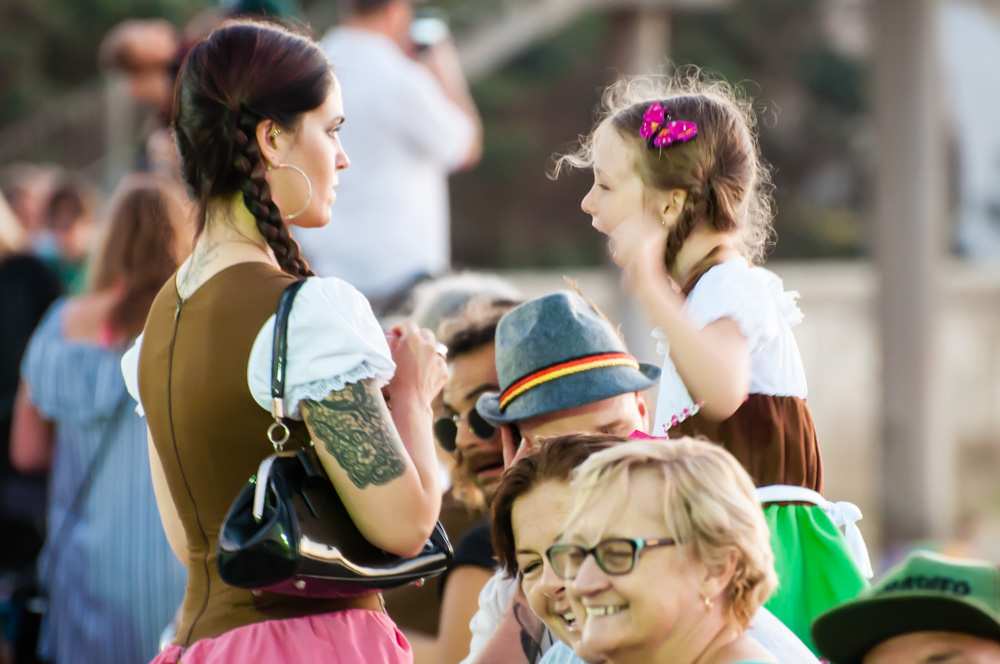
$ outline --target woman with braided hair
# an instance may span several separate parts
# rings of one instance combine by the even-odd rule
[[[376,547],[406,557],[422,549],[436,522],[440,504],[430,402],[444,384],[446,369],[432,334],[412,326],[395,328],[387,340],[364,297],[345,281],[314,277],[289,232],[289,226],[313,227],[328,224],[340,172],[350,165],[337,133],[345,121],[340,87],[322,51],[308,38],[275,25],[241,20],[224,24],[190,50],[178,75],[172,121],[186,183],[199,206],[195,249],[156,296],[142,335],[122,361],[126,383],[147,418],[153,483],[168,541],[189,572],[174,643],[155,660],[158,664],[261,661],[272,663],[411,662],[411,647],[386,613],[379,594],[333,599],[281,595],[230,587],[220,579],[215,554],[219,530],[232,500],[272,449],[263,435],[271,421],[270,370],[276,305],[287,285],[304,279],[289,319],[284,412],[291,422],[290,448],[313,444],[330,480],[362,534]]]
[[[697,71],[666,80],[650,76],[620,81],[606,92],[604,116],[578,152],[560,158],[555,165],[593,168],[594,184],[581,203],[596,229],[608,237],[613,259],[624,271],[626,282],[654,323],[664,358],[654,436],[701,436],[720,443],[741,462],[756,484],[772,536],[780,588],[765,606],[811,647],[811,619],[862,590],[870,573],[866,550],[854,522],[861,517],[856,507],[843,503],[834,505],[822,498],[822,463],[816,433],[807,403],[805,372],[791,328],[803,319],[793,292],[786,292],[779,277],[754,263],[761,262],[771,230],[770,176],[759,152],[751,106],[723,82],[707,81]]]

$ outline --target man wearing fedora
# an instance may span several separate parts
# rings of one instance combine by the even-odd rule
[[[519,455],[530,451],[539,438],[582,432],[619,434],[625,436],[636,430],[646,431],[649,423],[648,412],[642,393],[657,383],[661,370],[656,366],[640,363],[628,353],[624,343],[608,320],[578,294],[570,292],[556,292],[527,302],[507,313],[498,325],[496,340],[496,362],[501,391],[483,393],[475,406],[479,414],[505,432],[505,464],[510,465]]]
[[[912,554],[902,563],[888,572],[880,582],[862,593],[857,599],[839,606],[818,617],[813,625],[814,641],[822,654],[835,664],[1000,664],[1000,569],[991,563],[957,559],[922,551]]]
[[[481,393],[475,409],[487,421],[501,429],[505,468],[522,455],[530,454],[541,438],[579,433],[608,433],[626,438],[635,431],[647,432],[650,420],[643,392],[658,382],[660,368],[639,362],[631,356],[611,323],[581,296],[572,292],[558,292],[525,302],[504,315],[496,328],[495,359],[500,390]],[[519,593],[517,581],[497,572],[480,592],[479,609],[469,625],[472,635],[469,654],[461,664],[509,664],[534,661],[527,649],[545,650],[554,645]],[[773,616],[761,609],[749,632],[783,661],[805,664],[817,661],[803,644]],[[556,647],[568,651],[567,646],[555,643]]]

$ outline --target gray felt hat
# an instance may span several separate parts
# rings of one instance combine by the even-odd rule
[[[509,311],[499,322],[495,340],[497,372],[501,388],[499,392],[484,392],[475,406],[480,415],[493,424],[511,423],[561,410],[577,407],[623,394],[645,390],[655,384],[660,374],[659,367],[639,363],[631,357],[610,323],[600,315],[579,295],[568,291],[556,293],[531,300]]]

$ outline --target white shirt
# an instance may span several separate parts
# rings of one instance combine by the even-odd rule
[[[495,573],[483,588],[479,597],[479,609],[470,622],[471,637],[470,652],[460,664],[474,664],[498,628],[517,590],[517,581],[501,570]],[[783,664],[818,664],[818,660],[798,638],[768,610],[762,607],[757,612],[746,632]],[[571,649],[557,641],[556,647],[548,650],[542,662],[583,663],[571,653]]]
[[[711,268],[700,278],[685,302],[685,311],[699,329],[723,318],[734,319],[747,342],[751,360],[749,393],[807,398],[806,376],[792,328],[803,320],[803,315],[797,304],[798,292],[785,291],[781,279],[773,273],[761,267],[752,267],[742,258],[734,258]],[[654,330],[652,334],[659,342],[657,351],[664,356],[653,436],[665,436],[670,427],[696,413],[698,408],[686,388],[669,354],[668,342],[661,330]]]
[[[285,410],[287,416],[300,420],[299,404],[302,399],[322,400],[333,390],[343,389],[346,384],[374,378],[380,384],[388,383],[396,370],[385,336],[364,296],[349,284],[339,279],[313,277],[307,280],[296,296],[288,322],[288,343],[286,371]],[[275,318],[273,314],[257,333],[247,363],[247,388],[250,395],[261,408],[271,411],[270,383],[271,357]],[[121,360],[123,376],[129,393],[139,402],[138,368],[142,339],[141,335]],[[141,402],[136,411],[143,413]]]
[[[466,114],[448,98],[427,69],[411,60],[387,37],[357,28],[339,27],[330,31],[320,42],[342,87],[346,121],[341,136],[352,165],[341,174],[338,195],[329,226],[315,229],[295,229],[296,236],[317,275],[342,277],[370,297],[387,295],[420,273],[436,273],[448,268],[450,261],[449,213],[447,175],[462,164],[474,141],[475,127]]]

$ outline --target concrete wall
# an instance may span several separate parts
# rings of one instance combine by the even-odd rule
[[[878,399],[880,374],[878,336],[874,312],[876,287],[875,274],[868,263],[817,262],[813,263],[780,263],[768,265],[784,279],[787,289],[800,291],[805,320],[795,331],[809,378],[810,404],[816,421],[824,456],[827,498],[855,501],[865,514],[861,527],[875,555],[879,559],[879,438]],[[940,295],[941,353],[941,406],[947,418],[950,437],[942,445],[956,444],[959,516],[955,540],[945,544],[947,549],[1000,559],[1000,289],[1000,265],[982,269],[955,263],[943,267],[943,291]],[[576,279],[582,290],[613,318],[624,323],[632,351],[642,359],[658,362],[647,334],[649,326],[628,304],[621,291],[616,271],[569,269],[563,272],[506,273],[529,297],[563,287],[562,275]]]

